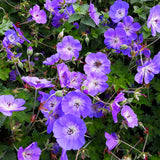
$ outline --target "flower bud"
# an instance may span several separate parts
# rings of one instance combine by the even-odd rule
[[[58,97],[63,97],[63,91],[61,90],[57,90],[59,91],[56,91],[55,95]]]
[[[33,54],[33,49],[30,45],[30,47],[28,47],[27,51],[27,55],[30,56]]]
[[[22,62],[18,62],[18,67],[22,69],[23,69],[23,63]]]
[[[89,39],[87,33],[86,36],[85,41],[88,47],[88,45],[90,40]]]
[[[16,45],[20,48],[22,48],[22,45],[21,44],[17,42]]]
[[[57,38],[58,40],[62,38],[63,37],[65,28],[64,27],[60,33],[59,33]]]
[[[36,57],[38,56],[42,53],[38,53],[38,52],[33,55]]]
[[[124,44],[120,46],[120,49],[124,50],[128,48],[128,45]]]

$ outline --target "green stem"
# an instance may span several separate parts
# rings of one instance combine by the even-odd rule
[[[142,152],[140,151],[133,146],[132,146],[125,142],[121,140],[121,142],[129,146],[129,148],[130,146],[132,150],[133,149],[140,153]]]
[[[145,141],[142,152],[144,152],[148,138],[149,134],[147,134],[146,137]]]
[[[33,117],[34,113],[36,103],[37,93],[37,89],[35,89],[35,96],[33,109],[32,115]]]
[[[23,86],[25,86],[25,85],[23,81],[20,73],[16,63],[14,63],[19,76],[22,82]]]

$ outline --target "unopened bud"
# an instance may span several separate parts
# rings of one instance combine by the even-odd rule
[[[90,40],[89,39],[87,33],[86,36],[85,41],[88,47],[88,45]]]
[[[28,47],[27,51],[27,55],[30,56],[33,54],[33,49],[30,45],[30,47]]]
[[[64,9],[63,9],[59,10],[60,15],[62,13],[64,13]]]
[[[18,62],[18,67],[22,69],[23,69],[23,63],[22,62]]]
[[[21,44],[17,42],[16,45],[20,48],[22,48],[22,45]]]
[[[55,95],[58,97],[63,97],[63,91],[61,90],[57,90],[59,91],[56,91]]]
[[[128,48],[128,45],[124,44],[120,46],[120,49],[124,50]]]
[[[38,56],[42,53],[38,53],[38,52],[33,55],[36,57]]]
[[[63,29],[61,29],[63,30],[59,33],[57,38],[60,39],[63,37],[65,28]]]

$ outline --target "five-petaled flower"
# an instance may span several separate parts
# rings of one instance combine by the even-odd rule
[[[31,143],[28,147],[27,146],[24,150],[23,147],[20,147],[18,151],[18,160],[39,160],[41,154],[41,150],[38,146],[37,148],[37,142],[35,142]]]
[[[12,95],[1,95],[0,98],[0,112],[4,114],[6,116],[11,116],[13,111],[21,111],[26,109],[26,107],[23,107],[23,106],[25,102],[26,101],[20,98],[15,99]]]
[[[83,120],[76,116],[70,114],[66,114],[55,121],[53,128],[54,137],[55,137],[58,144],[65,150],[72,150],[70,149],[76,150],[80,149],[85,143],[85,140],[84,135],[86,132],[87,131],[86,126]]]

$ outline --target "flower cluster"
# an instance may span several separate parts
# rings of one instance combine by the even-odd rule
[[[115,98],[112,104],[111,103],[112,116],[115,124],[116,123],[118,122],[117,116],[120,111],[121,111],[121,114],[127,122],[128,126],[128,127],[135,128],[133,127],[138,126],[138,120],[136,115],[132,109],[128,106],[127,105],[123,105],[122,108],[119,104],[119,102],[125,101],[127,99],[124,97],[124,93],[122,92],[118,94]]]
[[[129,92],[122,87],[122,93],[116,90],[115,83],[110,80],[112,78],[111,63],[116,63],[112,58],[112,51],[126,55],[128,59],[136,57],[138,65],[134,81],[140,84],[149,84],[155,75],[160,73],[160,52],[153,56],[150,51],[147,44],[143,45],[143,34],[139,34],[141,26],[138,22],[134,22],[134,18],[128,14],[129,7],[129,3],[121,0],[116,0],[109,10],[106,15],[107,22],[103,23],[104,15],[99,18],[100,13],[97,12],[96,7],[91,3],[84,6],[82,1],[78,6],[79,1],[75,0],[46,0],[43,7],[48,11],[41,10],[38,4],[29,9],[28,14],[31,20],[28,20],[27,23],[35,21],[31,28],[36,32],[36,40],[31,42],[25,38],[20,29],[13,24],[14,29],[8,29],[4,34],[3,47],[7,53],[8,61],[15,65],[16,69],[10,72],[10,77],[11,81],[15,81],[17,76],[19,76],[25,88],[31,87],[28,91],[33,88],[35,91],[35,98],[32,117],[31,123],[28,125],[29,129],[28,134],[33,128],[35,122],[45,122],[44,128],[46,129],[47,134],[53,134],[56,142],[52,143],[53,147],[50,147],[49,140],[45,145],[44,150],[48,149],[52,151],[52,155],[58,153],[61,147],[61,160],[68,160],[67,153],[68,150],[78,150],[77,157],[80,150],[84,145],[86,141],[85,136],[91,133],[87,127],[88,119],[93,120],[97,118],[105,118],[105,115],[111,114],[115,123],[121,122],[121,127],[127,126],[131,128],[137,127],[139,124],[137,116],[133,110],[128,104],[129,102],[125,96],[125,92],[132,93],[137,91]],[[52,21],[50,25],[53,29],[51,35],[54,37],[57,32],[61,31],[58,37],[58,41],[54,47],[49,47],[55,50],[52,55],[47,53],[50,56],[43,61],[44,67],[56,71],[52,74],[49,70],[40,74],[50,78],[40,78],[36,77],[39,73],[32,73],[39,70],[31,68],[37,63],[30,61],[31,55],[36,56],[33,52],[33,46],[39,49],[36,45],[39,43],[47,47],[48,45],[43,43],[42,39],[39,39],[37,32],[39,28],[33,28],[36,26],[35,22],[39,25],[43,23],[45,28],[50,29],[47,18]],[[22,111],[27,108],[23,106],[26,101],[20,98],[15,99],[13,95],[0,95],[0,112],[5,116],[12,116],[13,112]],[[18,151],[18,160],[40,160],[41,150],[38,146],[37,142],[34,142],[24,149],[21,146]],[[156,32],[160,33],[160,5],[155,5],[150,11],[147,23],[148,28],[151,28],[152,35],[156,37]],[[86,51],[84,41],[89,42],[90,34],[94,32],[91,28],[93,20],[97,29],[91,39],[99,32],[103,34],[101,38],[103,38],[102,43],[104,49],[99,48],[94,50],[90,49],[89,43],[85,43],[88,47]],[[106,145],[110,151],[120,143],[120,136],[115,133],[110,134],[105,131]],[[26,46],[27,50],[27,59],[19,60],[26,55],[19,53],[19,46],[26,41],[31,46]],[[72,27],[76,30],[75,35],[81,34],[82,36],[75,36],[66,26]],[[40,103],[37,114],[35,114],[36,100]],[[109,99],[105,93],[112,92],[113,89],[115,92]],[[25,70],[25,75],[28,73],[28,76],[22,76],[22,78],[20,72]],[[40,113],[43,119],[36,120]],[[64,29],[62,25],[69,19]],[[37,89],[40,96],[37,100]],[[117,81],[119,75],[114,74]],[[104,27],[102,31],[100,32],[100,27]],[[22,69],[19,73],[18,66]],[[12,52],[15,46],[16,52]],[[92,142],[91,140],[84,148]],[[66,35],[63,38],[64,30]],[[45,37],[41,32],[40,36]],[[57,75],[53,78],[54,73]],[[50,87],[50,91],[46,90]],[[87,41],[84,37],[88,38]],[[68,22],[71,20],[71,24]],[[104,98],[104,101],[100,98]],[[14,92],[17,93],[16,89]]]
[[[130,16],[126,16],[128,15],[129,4],[127,2],[121,1],[115,1],[115,2],[110,8],[109,14],[113,22],[116,23],[116,27],[114,28],[109,28],[104,34],[105,39],[104,42],[108,49],[115,49],[118,53],[122,52],[125,55],[129,55],[127,56],[131,57],[131,54],[129,53],[133,52],[134,49],[133,44],[136,43],[137,39],[137,34],[136,32],[140,30],[141,27],[139,23],[133,23],[134,19]],[[122,20],[123,20],[123,22],[119,22]]]
[[[87,87],[88,93],[93,96],[94,96],[98,93],[103,92],[108,88],[108,84],[106,82],[108,79],[106,75],[110,73],[110,62],[105,54],[100,52],[96,52],[98,53],[90,53],[90,54],[86,56],[85,60],[86,64],[84,66],[84,70],[87,75],[87,77],[85,81],[83,82],[83,86]]]
[[[12,57],[20,57],[21,55],[21,53],[20,53],[16,55],[10,50],[15,46],[19,44],[21,44],[25,41],[24,40],[28,42],[29,43],[31,42],[25,38],[22,33],[19,27],[18,29],[14,24],[11,25],[15,28],[14,29],[10,29],[5,32],[5,36],[2,43],[3,43],[3,47],[5,48],[7,53],[7,57],[8,59],[12,59]]]

